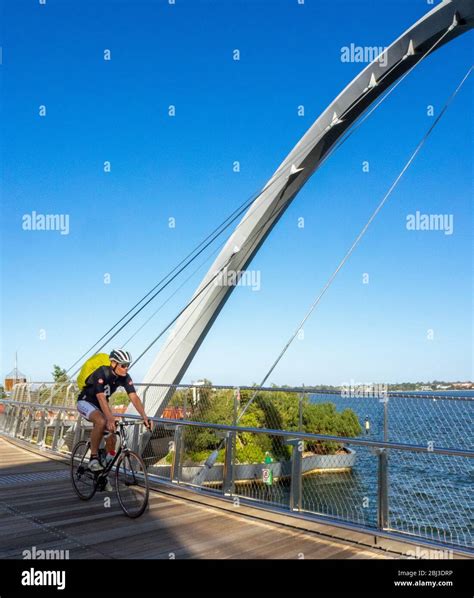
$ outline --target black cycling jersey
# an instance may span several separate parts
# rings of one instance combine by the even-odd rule
[[[85,400],[93,404],[100,409],[100,404],[97,398],[97,393],[104,393],[108,402],[110,396],[116,391],[118,387],[123,387],[128,394],[137,392],[136,391],[129,373],[124,376],[119,376],[114,373],[111,366],[101,366],[90,375],[86,381],[86,385],[81,391],[78,396],[78,400]]]

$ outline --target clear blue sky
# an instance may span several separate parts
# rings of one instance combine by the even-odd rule
[[[174,7],[163,1],[47,0],[45,7],[32,0],[4,0],[2,42],[2,285],[2,376],[12,368],[15,349],[19,351],[20,367],[31,379],[49,379],[53,362],[67,368],[76,358],[237,206],[263,186],[278,165],[320,113],[364,65],[341,62],[341,47],[351,45],[386,46],[432,7],[423,1],[391,0],[381,3],[307,0],[303,7],[294,0],[178,0]],[[472,379],[472,83],[468,82],[320,305],[271,378],[277,384],[304,384],[441,379]],[[187,371],[185,383],[205,376],[216,383],[243,384],[260,380],[433,120],[426,112],[429,104],[438,112],[473,60],[470,33],[450,43],[420,65],[387,101],[313,177],[297,197],[250,266],[261,273],[261,291],[237,288]],[[210,263],[211,258],[127,347],[136,356],[188,300]],[[454,232],[406,230],[406,216],[416,212],[454,215]],[[22,230],[22,217],[32,213],[69,215],[70,233]],[[137,367],[133,378],[140,380],[153,356],[151,352]],[[176,118],[168,117],[168,105],[176,105]],[[364,159],[370,162],[370,173],[361,172]],[[240,49],[241,61],[231,60],[235,48]],[[105,160],[111,161],[111,173],[102,172]],[[231,170],[235,159],[241,163],[241,173]],[[111,61],[103,61],[104,49],[111,49]],[[305,117],[297,116],[297,106],[305,105]],[[47,116],[39,117],[39,105],[46,105]],[[168,218],[176,218],[176,229],[168,228]],[[361,284],[364,272],[370,275],[370,284]],[[111,343],[120,345],[133,330]],[[304,230],[297,227],[299,217],[305,218]],[[104,274],[111,274],[111,284],[104,284]]]

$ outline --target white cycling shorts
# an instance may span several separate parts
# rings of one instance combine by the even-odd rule
[[[101,411],[97,407],[91,403],[85,400],[79,400],[77,403],[77,408],[80,414],[88,420],[90,421],[90,415],[96,410]]]

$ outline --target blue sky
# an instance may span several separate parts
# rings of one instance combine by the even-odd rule
[[[20,367],[31,379],[49,379],[53,362],[67,368],[149,289],[240,204],[261,188],[289,151],[329,103],[365,64],[341,62],[341,48],[350,45],[386,46],[432,7],[424,2],[389,0],[374,10],[372,2],[326,2],[286,0],[244,1],[177,0],[175,7],[164,1],[95,1],[47,0],[45,7],[32,0],[4,0],[2,22],[2,375],[11,369],[15,350],[19,351]],[[269,381],[281,384],[304,384],[472,378],[472,115],[472,84],[469,80],[304,329],[304,339],[295,341]],[[436,115],[472,62],[471,37],[467,33],[425,60],[355,134],[316,172],[289,208],[249,267],[260,272],[262,289],[236,288],[187,371],[184,382],[206,377],[221,385],[259,382],[433,120],[426,112],[431,104]],[[127,347],[137,356],[188,300],[213,258],[209,259]],[[415,212],[453,215],[454,232],[406,230],[406,216]],[[23,215],[32,213],[68,215],[70,232],[22,230]],[[153,350],[137,366],[133,377],[138,381],[154,356]],[[130,328],[107,348],[122,344],[132,332]],[[154,302],[137,323],[141,324],[160,303]],[[241,61],[232,60],[233,49],[240,49]],[[103,61],[104,49],[111,49],[111,61]],[[104,161],[111,161],[111,173],[103,173]],[[176,106],[176,117],[167,116],[170,104]],[[297,116],[297,106],[305,105],[305,117]],[[39,105],[46,105],[46,117],[39,117]],[[362,172],[362,161],[370,162],[370,172]],[[231,168],[236,160],[242,165],[239,174]],[[363,273],[369,273],[369,284],[362,284]]]

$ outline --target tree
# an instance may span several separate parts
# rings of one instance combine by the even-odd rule
[[[299,421],[300,399],[293,393],[281,391],[263,391],[254,396],[253,390],[240,390],[240,412],[253,400],[239,421],[240,426],[249,428],[300,431],[319,434],[350,437],[359,436],[362,431],[357,415],[349,408],[339,412],[333,403],[314,404],[307,395],[301,401],[302,428]],[[236,463],[262,463],[267,451],[278,461],[288,460],[291,456],[291,449],[279,435],[239,432],[236,437]],[[233,424],[234,394],[232,390],[220,390],[204,396],[200,394],[200,401],[193,407],[192,420],[220,424]],[[185,461],[191,463],[204,462],[211,452],[221,446],[222,435],[211,429],[205,428],[191,428],[184,431]],[[306,443],[307,449],[317,454],[333,454],[342,447],[340,443],[313,440]],[[224,450],[220,449],[217,462],[224,462]]]
[[[53,366],[53,370],[52,374],[54,382],[57,383],[64,383],[69,382],[69,378],[67,375],[66,370],[62,368],[58,365],[54,364]]]

